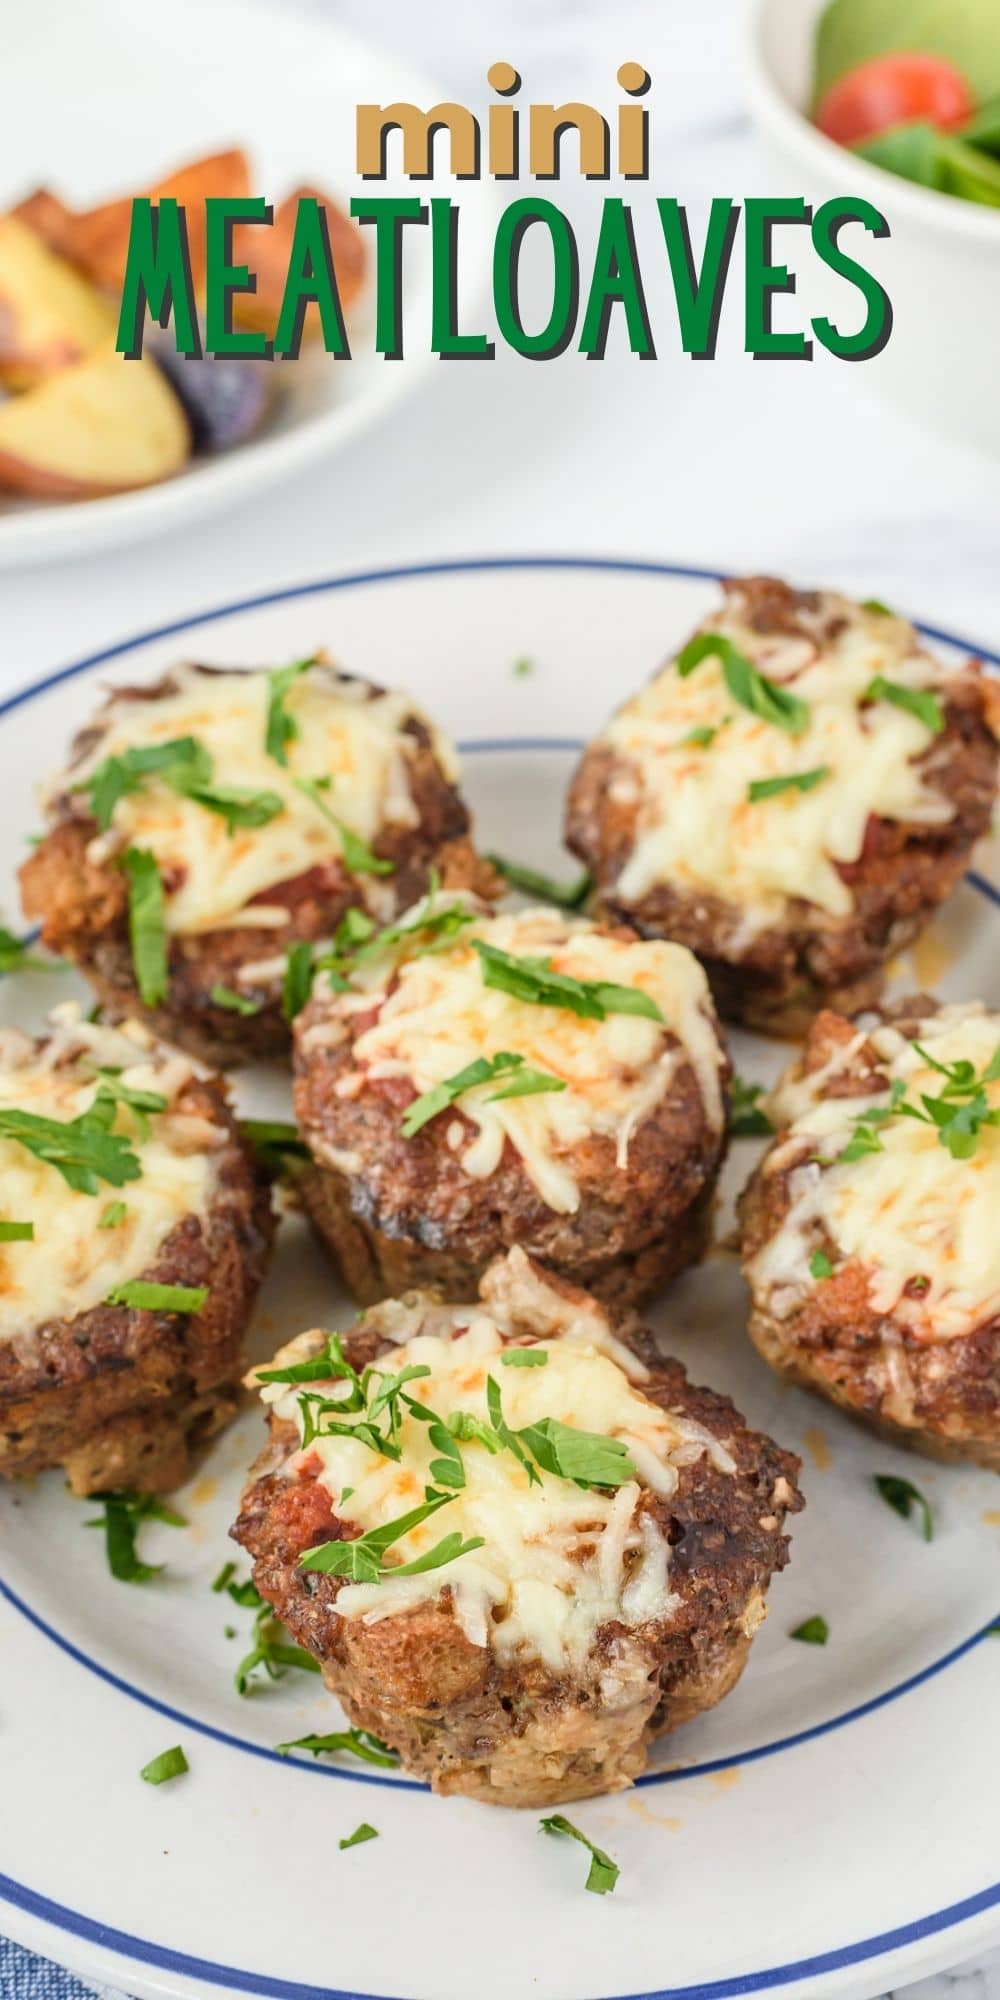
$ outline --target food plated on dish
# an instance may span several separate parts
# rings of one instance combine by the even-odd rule
[[[200,1072],[133,1020],[120,1030],[85,1020],[72,1001],[55,1010],[47,1030],[34,1040],[13,1027],[0,1032],[0,1139],[4,1212],[0,1231],[0,1476],[25,1477],[59,1464],[75,1493],[172,1490],[186,1478],[193,1453],[236,1413],[244,1338],[266,1265],[273,1227],[269,1186],[237,1126],[220,1079]]]
[[[740,1905],[736,1939],[706,1934],[697,1898],[720,1857],[754,1910],[771,1866],[752,1831],[766,1820],[796,1827],[790,1863],[804,1898],[815,1876],[814,1800],[844,1830],[854,1713],[867,1770],[879,1772],[906,1863],[904,1918],[938,1907],[920,1875],[920,1815],[899,1817],[898,1737],[919,1784],[993,1643],[967,1644],[993,1613],[991,1475],[970,1463],[916,1468],[879,1437],[781,1383],[747,1336],[748,1299],[732,1251],[729,1202],[758,1157],[745,1134],[794,1123],[769,1084],[794,1053],[728,1028],[723,1036],[696,955],[676,942],[610,922],[583,884],[560,880],[557,825],[574,752],[511,733],[590,676],[584,726],[596,731],[615,691],[600,673],[610,621],[622,693],[687,630],[716,627],[712,584],[488,571],[457,586],[436,575],[239,613],[219,634],[151,641],[112,677],[125,688],[155,690],[188,658],[300,663],[321,634],[390,683],[413,673],[426,729],[443,722],[463,743],[455,783],[475,805],[479,849],[517,854],[502,870],[531,903],[484,901],[467,885],[446,884],[438,855],[394,908],[393,876],[358,872],[342,909],[311,937],[271,935],[272,971],[288,1020],[279,1063],[257,1063],[251,995],[233,980],[226,1059],[248,1059],[235,1084],[245,1140],[266,1155],[279,1215],[275,1254],[250,1337],[232,1365],[264,1383],[274,1428],[258,1465],[250,1392],[166,1510],[143,1470],[98,1471],[101,1498],[75,1509],[57,1473],[0,1488],[1,1621],[14,1713],[25,1730],[54,1698],[75,1727],[62,1753],[95,1814],[103,1853],[159,1869],[163,1920],[141,1918],[141,1936],[238,1967],[247,1987],[325,1979],[351,1991],[451,1991],[436,1977],[421,1926],[380,1942],[376,1973],[342,1935],[323,1959],[321,1914],[275,1932],[257,1861],[262,1812],[295,1825],[277,1862],[286,1910],[289,1876],[305,1845],[348,1873],[369,1930],[381,1905],[386,1865],[415,1854],[438,1950],[445,1876],[478,1914],[488,1892],[521,1896],[520,1934],[550,1936],[558,1897],[595,1889],[629,1905],[628,1965],[600,1957],[603,1919],[582,1893],[584,1942],[569,1971],[544,1964],[543,1993],[657,1991],[770,1966],[777,1956]],[[196,809],[218,864],[247,829],[187,793],[282,789],[288,770],[314,781],[311,729],[287,745],[305,760],[224,770],[194,749],[161,789],[133,762],[120,800],[122,852],[146,846],[152,817]],[[985,994],[993,1012],[986,903],[962,886],[906,968],[889,967],[893,990],[939,985],[950,1005]],[[942,1097],[960,1144],[964,1126],[992,1145],[992,1050],[949,1048],[945,1075],[913,1068],[912,1105]],[[198,1884],[224,1820],[234,1863],[262,1908],[268,1945],[195,1925]],[[868,1938],[884,1920],[884,1886],[856,1901],[887,1847],[881,1792],[866,1794],[844,1865],[853,1884],[834,1939]],[[0,1849],[6,1874],[114,1923],[86,1852],[64,1892],[34,1843],[35,1815],[25,1820],[25,1852]],[[359,1281],[345,1237],[328,1258],[312,1241],[313,1176],[371,1233]],[[96,706],[96,672],[42,694],[30,713],[33,737],[85,728]],[[793,1282],[836,1293],[871,1191],[859,1187],[854,1237],[829,1219]],[[892,1079],[847,1106],[851,1136],[896,1150]],[[6,854],[12,875],[29,825],[27,732],[7,768],[13,829]],[[27,971],[4,988],[5,1019],[39,1021],[54,974]],[[116,1815],[87,1781],[88,1742],[111,1740],[97,1713],[110,1709]],[[538,1841],[531,1813],[479,1814],[477,1800],[536,1802],[562,1844]],[[505,1937],[485,1975],[490,2000],[518,1989]],[[133,1181],[78,1203],[114,1228]],[[828,1948],[808,1917],[776,1950],[789,1957]],[[201,1280],[175,1268],[172,1338]],[[474,620],[484,660],[471,699],[460,678]],[[950,1345],[965,1414],[992,1421]],[[333,816],[349,824],[339,765],[320,790]],[[384,1294],[358,1321],[339,1277]],[[164,720],[164,742],[203,735],[193,718]],[[4,1781],[17,1782],[18,1731],[0,1746]],[[891,1015],[851,1020],[850,1038],[878,1037]],[[36,1244],[53,1242],[51,1211],[35,1199]],[[939,1350],[944,1294],[924,1295]],[[733,1104],[731,1131],[713,1124],[714,1095]],[[918,1039],[932,1053],[931,1004],[921,1002]],[[434,645],[409,667],[422,618]],[[126,1104],[111,1137],[130,1138]]]
[[[804,1050],[767,1099],[777,1132],[742,1196],[743,1259],[752,1297],[749,1333],[763,1355],[781,1373],[934,1458],[973,1460],[1000,1471],[1000,1137],[1000,1015],[975,1002],[943,1006],[918,995],[854,1022],[826,1010],[815,1019]]]
[[[71,208],[53,190],[40,187],[0,217],[0,390],[0,489],[44,499],[84,499],[122,492],[168,479],[183,469],[194,455],[223,451],[245,443],[267,424],[281,398],[273,367],[252,358],[180,357],[168,339],[151,339],[141,358],[125,360],[115,344],[134,193],[83,210]],[[330,197],[303,185],[277,206],[268,230],[235,225],[230,262],[255,270],[255,288],[232,295],[235,324],[274,336],[298,202],[306,196],[323,204],[343,309],[350,311],[363,287],[365,256],[360,232]],[[250,158],[241,148],[194,160],[134,195],[175,200],[185,209],[194,297],[204,293],[206,250],[205,200],[244,198],[252,192]],[[316,333],[316,308],[309,308],[302,324],[306,340]]]
[[[271,1438],[246,1490],[234,1535],[254,1556],[254,1581],[288,1628],[316,1659],[355,1727],[380,1737],[437,1790],[519,1807],[564,1803],[628,1785],[645,1766],[648,1742],[717,1703],[742,1673],[772,1572],[786,1562],[785,1514],[799,1506],[796,1459],[752,1432],[726,1399],[690,1385],[680,1364],[661,1358],[650,1336],[514,1249],[487,1269],[474,1302],[418,1293],[368,1310],[345,1342],[321,1332],[299,1335],[257,1376],[271,1419]]]
[[[78,966],[113,1019],[134,1013],[200,1056],[223,1063],[272,1055],[289,1043],[289,983],[312,962],[311,942],[332,939],[344,918],[386,924],[425,889],[433,869],[445,883],[491,890],[493,873],[474,856],[452,748],[404,695],[352,677],[316,655],[270,672],[179,666],[153,687],[115,690],[75,741],[67,768],[48,783],[43,803],[49,829],[20,872],[25,913],[41,922],[44,943]]]
[[[603,909],[646,935],[671,937],[702,956],[722,1014],[765,1032],[801,1035],[821,1005],[850,1013],[878,997],[888,961],[911,943],[964,872],[973,844],[988,831],[996,795],[1000,714],[996,688],[975,662],[956,670],[930,654],[910,624],[876,603],[857,604],[832,591],[800,591],[763,576],[731,583],[722,605],[640,693],[628,700],[585,753],[569,792],[566,842],[591,871]]]
[[[440,893],[411,910],[399,924],[350,948],[317,980],[314,996],[295,1021],[295,1100],[298,1123],[313,1162],[296,1180],[300,1198],[358,1300],[368,1303],[416,1288],[440,1287],[449,1298],[468,1298],[494,1258],[517,1243],[552,1269],[621,1306],[639,1303],[705,1252],[710,1234],[712,1199],[726,1145],[728,1064],[704,972],[684,948],[605,928],[548,906],[493,914],[481,904]]]

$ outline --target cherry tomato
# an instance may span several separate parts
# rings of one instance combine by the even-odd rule
[[[814,120],[821,131],[836,143],[847,146],[879,134],[892,126],[917,120],[927,121],[943,131],[957,130],[973,116],[976,106],[967,81],[955,67],[940,57],[913,52],[884,55],[857,66],[835,82],[821,100]]]

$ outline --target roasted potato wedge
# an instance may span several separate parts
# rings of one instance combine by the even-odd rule
[[[161,481],[180,469],[190,454],[190,431],[180,403],[153,359],[125,360],[107,338],[79,363],[0,405],[0,486],[20,493],[65,499],[105,495]]]
[[[53,254],[23,221],[11,214],[0,216],[0,384],[11,390],[29,389],[50,375],[79,361],[115,328],[116,316],[108,301],[71,266]]]
[[[299,199],[315,198],[325,209],[341,305],[346,313],[357,297],[364,278],[365,246],[359,229],[329,195],[312,185],[304,184],[294,189],[275,209],[270,227],[249,224],[236,225],[233,232],[233,263],[244,263],[256,277],[256,292],[233,295],[233,322],[243,327],[260,330],[273,337],[283,299]],[[304,338],[316,337],[321,330],[318,312],[314,306],[307,309],[303,328]]]
[[[62,225],[55,219],[52,226],[65,228],[64,253],[98,284],[120,291],[124,274],[134,196],[145,196],[155,201],[171,196],[186,206],[192,276],[196,292],[203,288],[206,256],[204,202],[207,197],[236,199],[251,193],[248,158],[241,149],[232,149],[197,160],[172,172],[158,182],[87,211],[64,211]]]

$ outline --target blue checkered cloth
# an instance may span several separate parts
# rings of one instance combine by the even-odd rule
[[[95,2000],[94,1989],[85,1985],[72,1973],[0,1937],[0,2000]],[[106,1987],[101,1993],[100,2000],[125,2000],[123,1996]]]

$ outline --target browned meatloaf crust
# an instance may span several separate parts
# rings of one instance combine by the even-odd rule
[[[81,794],[67,793],[58,801],[54,825],[19,871],[24,914],[41,923],[44,944],[73,962],[88,980],[111,1021],[136,1016],[202,1060],[223,1066],[272,1057],[288,1050],[289,1028],[280,1006],[281,980],[240,981],[240,992],[261,1010],[248,1016],[213,1004],[210,994],[217,985],[232,987],[240,968],[270,961],[297,942],[329,939],[349,907],[365,904],[364,887],[336,856],[287,881],[269,886],[254,900],[287,908],[291,916],[277,943],[273,927],[222,929],[170,940],[168,996],[160,1007],[145,1007],[137,990],[128,933],[127,879],[112,858],[92,862],[86,852],[99,830]],[[444,777],[424,722],[412,716],[403,727],[417,747],[410,768],[410,788],[419,818],[416,828],[387,823],[370,843],[378,858],[394,864],[389,878],[395,911],[408,907],[425,892],[432,867],[437,869],[445,887],[495,894],[499,885],[490,868],[476,856],[469,837],[470,816],[458,790]],[[176,691],[169,675],[151,687],[115,691],[111,699],[155,700]],[[91,752],[101,717],[74,741],[74,763]],[[370,699],[383,691],[370,683]]]
[[[641,1772],[652,1739],[691,1720],[728,1694],[743,1670],[771,1576],[788,1561],[784,1516],[803,1505],[796,1484],[800,1461],[748,1427],[728,1399],[690,1384],[680,1363],[659,1357],[649,1337],[631,1320],[614,1328],[654,1371],[641,1393],[663,1406],[694,1419],[724,1441],[738,1468],[735,1476],[717,1471],[705,1457],[681,1470],[679,1487],[668,1502],[647,1491],[643,1498],[671,1543],[671,1588],[681,1601],[669,1618],[628,1630],[618,1623],[601,1626],[584,1668],[558,1675],[536,1658],[502,1664],[490,1650],[473,1646],[455,1621],[447,1588],[437,1601],[368,1625],[336,1616],[340,1579],[296,1568],[303,1551],[342,1532],[325,1490],[310,1474],[288,1479],[279,1468],[297,1441],[293,1426],[272,1419],[272,1439],[255,1467],[232,1535],[253,1555],[255,1583],[296,1637],[321,1662],[324,1678],[355,1726],[371,1730],[399,1751],[405,1766],[442,1793],[460,1793],[489,1802],[521,1806],[557,1804],[622,1788]],[[361,1327],[344,1348],[359,1369],[384,1351],[385,1343]],[[581,1299],[572,1286],[557,1286],[564,1300]]]
[[[785,925],[761,932],[734,958],[722,946],[739,914],[723,898],[688,894],[661,883],[632,906],[615,899],[615,885],[635,843],[639,803],[614,797],[610,788],[624,767],[611,748],[597,742],[585,752],[571,785],[567,802],[566,841],[594,877],[599,902],[614,920],[630,923],[642,936],[666,936],[694,950],[704,964],[721,1014],[764,1032],[801,1037],[820,1005],[851,1014],[878,999],[888,961],[912,942],[963,875],[973,846],[989,830],[997,789],[998,750],[988,717],[997,714],[997,692],[974,661],[966,673],[951,684],[943,701],[945,729],[933,742],[933,785],[953,802],[956,816],[940,831],[871,817],[859,860],[838,870],[853,892],[854,910],[846,921],[826,920],[806,901],[792,900]],[[749,621],[759,634],[796,634],[802,630],[798,614],[817,611],[820,593],[794,590],[779,580],[760,576],[728,584],[749,600]]]
[[[267,1263],[274,1226],[268,1184],[242,1144],[222,1086],[217,1081],[193,1079],[178,1096],[177,1107],[228,1128],[225,1146],[216,1154],[217,1184],[206,1223],[190,1214],[171,1231],[143,1280],[209,1289],[209,1297],[195,1315],[102,1304],[75,1317],[47,1323],[15,1342],[0,1342],[0,1476],[29,1476],[55,1464],[64,1466],[71,1488],[79,1494],[116,1490],[166,1491],[182,1483],[197,1447],[229,1421],[239,1404],[243,1337]]]
[[[760,1353],[782,1377],[823,1396],[893,1441],[939,1460],[968,1459],[1000,1472],[1000,1321],[994,1319],[969,1334],[937,1341],[917,1338],[908,1322],[872,1311],[866,1273],[849,1262],[813,1289],[791,1315],[780,1319],[768,1310],[766,1291],[755,1297],[747,1328]],[[743,1261],[746,1266],[779,1229],[790,1206],[789,1182],[794,1162],[784,1171],[765,1173],[766,1152],[743,1192],[739,1206]],[[857,1026],[829,1010],[816,1017],[796,1072],[808,1075],[824,1067],[834,1050],[855,1039]],[[877,1053],[864,1045],[838,1073],[831,1096],[863,1096],[871,1092],[879,1073]],[[926,995],[894,1004],[882,1015],[902,1028],[934,1012],[935,1002]],[[905,1423],[898,1418],[900,1372],[904,1370],[910,1413]]]
[[[354,1071],[351,1043],[332,1046],[309,1032],[322,1027],[330,1000],[319,992],[296,1022],[294,1050],[295,1106],[301,1133],[315,1158],[297,1177],[297,1195],[356,1298],[363,1304],[431,1286],[454,1298],[471,1296],[491,1259],[517,1244],[554,1270],[617,1305],[639,1305],[707,1252],[714,1192],[726,1147],[726,1133],[712,1129],[691,1062],[680,1064],[666,1092],[630,1138],[627,1169],[618,1168],[614,1139],[595,1133],[574,1146],[568,1157],[581,1194],[576,1214],[559,1214],[546,1204],[508,1140],[496,1171],[483,1180],[469,1175],[447,1142],[447,1128],[458,1120],[475,1131],[456,1106],[407,1140],[400,1130],[401,1116],[416,1094],[407,1079],[368,1079],[359,1095],[339,1095],[337,1086]],[[353,1155],[357,1167],[349,1174],[323,1160],[327,1144]],[[364,1032],[369,1016],[353,1016],[354,1035]]]

